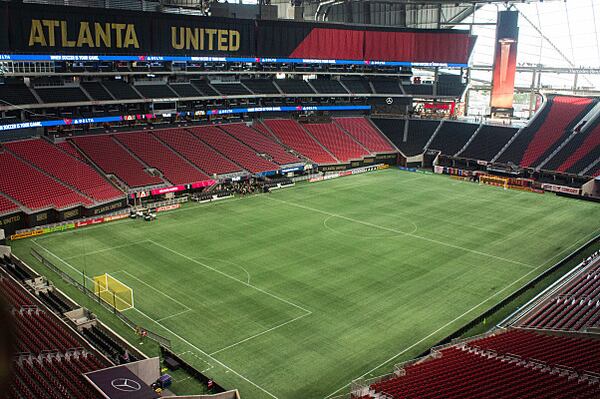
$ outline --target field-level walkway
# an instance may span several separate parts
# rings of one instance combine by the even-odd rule
[[[391,371],[391,364],[411,358],[505,297],[599,232],[600,206],[593,203],[459,182],[445,177],[390,170],[304,185],[277,192],[207,205],[190,204],[181,209],[160,215],[156,223],[128,220],[13,243],[16,254],[40,269],[28,252],[33,246],[66,272],[79,279],[84,268],[87,276],[109,273],[134,289],[135,308],[127,311],[127,316],[144,326],[173,340],[175,351],[226,387],[239,388],[243,398],[322,398],[347,392],[347,385],[353,378],[375,376]]]

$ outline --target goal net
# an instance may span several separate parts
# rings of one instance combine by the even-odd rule
[[[98,297],[118,311],[122,311],[130,309],[134,307],[133,289],[129,287],[107,273],[94,277],[94,292]]]
[[[505,178],[491,175],[482,175],[479,177],[479,181],[481,184],[485,184],[494,186],[503,187],[504,189],[508,189],[509,188],[510,180],[509,178]]]

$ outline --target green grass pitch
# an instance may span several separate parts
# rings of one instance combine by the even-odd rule
[[[600,206],[593,203],[467,183],[440,176],[389,170],[299,186],[278,192],[204,205],[190,204],[181,209],[160,215],[155,223],[128,220],[12,243],[16,254],[38,268],[28,249],[34,246],[58,266],[77,279],[85,266],[87,276],[109,273],[134,289],[135,309],[126,311],[127,316],[149,329],[173,339],[174,350],[225,387],[239,388],[243,398],[320,398],[348,393],[347,384],[354,378],[376,376],[391,372],[393,364],[413,357],[502,299],[585,242],[599,231]]]

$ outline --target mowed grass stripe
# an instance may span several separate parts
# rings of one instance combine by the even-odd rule
[[[391,371],[391,364],[412,357],[514,291],[593,234],[600,216],[599,205],[552,196],[518,192],[459,182],[440,176],[429,176],[390,170],[295,187],[265,195],[206,205],[188,204],[183,209],[161,215],[156,223],[129,221],[43,237],[39,242],[79,270],[83,267],[124,271],[157,288],[194,310],[155,323],[155,329],[173,338],[176,351],[195,353],[188,358],[201,369],[213,366],[207,373],[222,385],[240,388],[243,397],[314,398],[327,396],[360,375]],[[148,314],[169,300],[148,289],[150,301],[139,310]],[[16,253],[33,262],[27,254],[31,241],[15,242]],[[308,310],[309,314],[241,283],[249,284]],[[133,244],[148,239],[176,253],[149,244]],[[195,260],[229,275],[232,279],[211,271]],[[144,316],[129,312],[143,324],[150,324]]]

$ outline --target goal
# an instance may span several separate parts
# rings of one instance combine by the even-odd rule
[[[480,175],[479,180],[480,184],[485,184],[494,186],[503,187],[504,189],[508,189],[510,184],[510,179],[497,176],[489,175]]]
[[[94,277],[94,293],[102,300],[118,311],[122,311],[130,309],[134,307],[134,302],[133,289],[118,280],[107,273]]]

